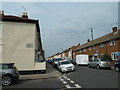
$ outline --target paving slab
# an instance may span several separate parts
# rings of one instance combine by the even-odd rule
[[[47,69],[45,74],[34,74],[24,75],[20,75],[19,80],[29,80],[42,79],[53,78],[62,76],[61,72],[60,72],[52,66],[51,65],[47,63]]]

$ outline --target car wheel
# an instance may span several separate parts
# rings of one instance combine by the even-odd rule
[[[11,84],[12,82],[12,78],[11,77],[7,75],[6,77],[5,75],[2,79],[2,84],[3,86],[7,86]]]
[[[118,72],[120,71],[120,69],[117,67],[115,67],[115,71]]]
[[[97,69],[100,69],[100,67],[101,66],[97,65]]]

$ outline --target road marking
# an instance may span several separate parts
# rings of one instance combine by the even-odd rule
[[[66,76],[62,76],[66,79],[68,78]]]
[[[59,77],[59,78],[62,81],[63,84],[67,84],[67,85],[65,85],[66,86],[66,88],[82,88],[82,86],[79,85],[79,84],[74,84],[75,82],[71,80],[71,79],[65,76]],[[71,83],[74,84],[75,87],[71,87],[69,84],[66,83],[70,82]],[[64,79],[67,79],[68,80],[68,82],[66,81]],[[62,77],[64,77],[62,78]],[[63,79],[63,78],[65,78]]]
[[[61,82],[64,84],[67,84],[67,82],[65,81]]]
[[[77,87],[75,88],[81,88],[81,86],[77,84],[73,84]]]
[[[61,77],[58,78],[61,79]]]
[[[70,81],[72,83],[76,83],[74,81]]]
[[[62,81],[64,81],[64,79],[59,79]]]
[[[68,77],[67,80],[70,80]]]
[[[70,85],[66,85],[65,84],[66,88],[71,88]]]

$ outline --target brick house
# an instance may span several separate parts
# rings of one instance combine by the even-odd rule
[[[72,52],[80,46],[80,44],[77,45],[76,45],[64,50],[62,53],[64,54],[64,57],[62,58],[69,59],[75,59],[74,56],[75,58],[75,54]]]
[[[98,58],[102,57],[104,54],[108,54],[111,58],[114,63],[115,59],[116,61],[117,59],[116,53],[119,53],[120,51],[120,30],[117,29],[117,27],[113,27],[112,29],[112,33],[110,33],[94,40],[92,41],[88,41],[88,42],[84,44],[79,46],[79,47],[72,52],[76,55],[82,54],[86,54],[89,55],[89,59],[90,59],[94,56],[97,55]]]

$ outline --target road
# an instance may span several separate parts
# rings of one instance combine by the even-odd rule
[[[67,73],[64,73],[61,77],[45,79],[33,80],[27,80],[23,81],[25,80],[20,81],[17,83],[13,85],[6,87],[3,88],[53,88],[51,89],[55,88],[58,89],[75,88],[118,88],[118,73],[113,70],[104,70],[102,69],[98,70],[94,68],[89,68],[86,66],[76,66],[76,71]]]

